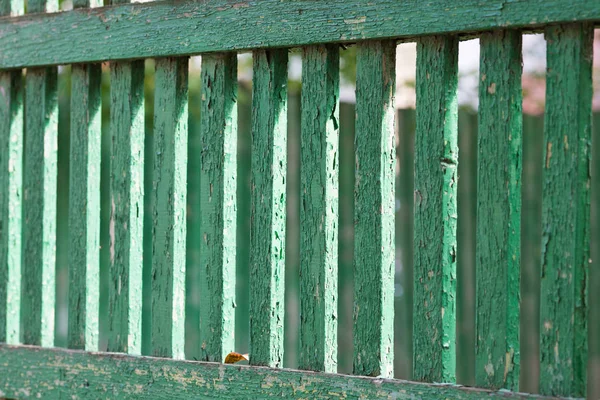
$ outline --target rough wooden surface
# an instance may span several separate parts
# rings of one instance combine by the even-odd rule
[[[286,208],[287,134],[286,130],[287,104],[287,50],[254,51],[253,56],[252,137],[251,212],[250,292],[250,364],[281,368],[283,361],[283,339],[285,256]]]
[[[387,379],[371,378],[277,369],[151,358],[105,353],[90,353],[70,350],[44,349],[28,346],[17,347],[0,345],[0,396],[8,398],[89,398],[168,399],[211,398],[240,399],[256,398],[319,399],[343,398],[366,399],[430,399],[537,398],[541,396],[526,395],[504,391],[494,392],[451,385],[427,384]]]
[[[585,393],[587,354],[586,318],[587,314],[587,280],[589,257],[589,149],[591,137],[592,59],[593,30],[591,25],[581,24],[550,26],[545,33],[547,43],[547,76],[545,126],[545,151],[543,175],[541,304],[540,380],[540,393],[564,396],[581,396]]]
[[[322,45],[303,48],[301,108],[301,121],[300,254],[300,349],[299,368],[316,371],[337,372],[337,342],[338,252],[338,186],[339,98],[339,49],[337,45],[328,46]]]
[[[96,61],[196,54],[206,52],[252,49],[271,46],[286,47],[341,41],[351,42],[362,39],[407,38],[425,34],[471,32],[508,27],[538,26],[545,23],[600,19],[600,8],[595,0],[532,0],[526,1],[482,0],[434,0],[426,2],[387,0],[333,0],[327,1],[297,0],[292,3],[276,0],[251,1],[245,0],[233,2],[229,0],[201,1],[171,0],[131,5],[119,5],[91,10],[76,10],[50,15],[27,16],[16,19],[0,19],[0,68]]]
[[[156,61],[155,86],[154,135],[154,163],[152,213],[153,238],[152,253],[152,355],[184,359],[185,323],[185,262],[186,240],[186,210],[188,114],[187,106],[188,92],[188,58],[162,58]]]
[[[353,371],[356,375],[393,377],[393,345],[395,246],[394,213],[395,198],[394,187],[395,146],[394,139],[395,41],[377,41],[360,43],[357,50],[356,121],[355,218],[354,285],[354,352]]]
[[[414,219],[413,369],[413,379],[421,381],[454,383],[456,378],[456,260],[458,129],[458,104],[457,97],[458,75],[458,37],[431,36],[417,41],[416,120],[415,144]]]
[[[516,31],[499,31],[483,34],[480,40],[480,73],[478,129],[478,175],[476,237],[476,385],[487,388],[517,390],[519,381],[519,303],[521,250],[521,180],[522,158],[522,93],[521,84],[522,66],[521,33]]]
[[[54,344],[55,272],[56,214],[57,144],[57,124],[58,110],[56,90],[57,86],[57,68],[39,68],[27,70],[25,93],[25,146],[27,152],[24,158],[23,227],[21,326],[22,343],[49,346]]]
[[[144,61],[135,62],[115,62],[110,65],[111,86],[110,90],[111,104],[110,127],[111,136],[110,191],[111,204],[110,235],[110,259],[108,296],[109,302],[109,323],[108,350],[133,354],[141,354],[142,272],[143,267],[144,169]]]
[[[236,222],[237,130],[237,55],[232,53],[203,56],[202,60],[201,131],[200,198],[200,286],[200,338],[201,360],[222,362],[227,354],[234,349],[236,270]]]
[[[20,341],[21,269],[21,221],[22,204],[23,144],[23,85],[22,70],[7,72],[0,72],[0,246],[0,342],[16,344]]]
[[[71,80],[71,131],[69,203],[69,298],[68,341],[69,348],[82,349],[94,351],[98,349],[99,319],[99,293],[100,289],[99,276],[100,252],[100,171],[101,149],[101,66],[97,64],[72,65]]]
[[[590,266],[589,283],[589,288],[600,288],[600,246],[596,245],[600,242],[600,114],[596,114],[594,118],[594,129],[592,142],[591,159],[592,166],[591,173],[591,240],[595,245],[591,246],[591,258],[592,262]],[[588,353],[590,362],[588,371],[587,394],[588,399],[600,398],[600,379],[596,379],[591,377],[600,377],[600,340],[596,339],[600,337],[600,303],[597,299],[594,303],[590,295],[590,304],[588,318],[588,338],[589,342]]]

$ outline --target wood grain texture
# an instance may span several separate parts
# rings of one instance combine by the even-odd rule
[[[458,106],[457,97],[458,75],[458,38],[450,36],[433,36],[420,39],[417,43],[416,120],[415,145],[414,222],[413,357],[413,379],[430,382],[456,382],[456,256],[458,135]]]
[[[142,273],[143,267],[144,174],[144,61],[135,62],[115,62],[110,64],[110,99],[111,103],[110,126],[111,137],[110,190],[111,207],[110,228],[110,259],[108,296],[109,302],[108,320],[109,324],[108,351],[141,354]]]
[[[22,343],[46,346],[52,346],[54,342],[55,274],[57,152],[57,119],[58,115],[57,96],[57,68],[39,68],[27,70],[25,93],[25,147],[27,151],[24,161],[23,228],[21,327]]]
[[[337,340],[338,252],[338,187],[339,97],[339,49],[337,45],[304,47],[302,66],[301,119],[300,253],[300,352],[299,369],[337,373]]]
[[[156,61],[155,85],[154,138],[154,162],[152,216],[153,227],[152,266],[152,355],[184,359],[185,319],[185,262],[186,240],[186,209],[188,114],[187,106],[188,82],[188,58],[162,58]]]
[[[82,349],[94,351],[98,349],[99,319],[99,301],[100,221],[100,171],[101,149],[101,66],[97,64],[72,65],[71,76],[71,119],[69,209],[69,307],[68,348]]]
[[[245,399],[251,398],[324,399],[338,398],[393,399],[403,400],[416,399],[480,399],[484,398],[539,399],[544,397],[500,391],[495,392],[451,385],[427,384],[397,380],[373,378],[246,366],[232,366],[221,364],[163,359],[104,353],[95,353],[58,349],[45,349],[28,346],[19,347],[0,345],[0,396],[11,398],[61,398],[65,397],[98,398],[113,397],[133,399],[175,399],[208,398]],[[72,373],[64,374],[65,369]]]
[[[591,156],[592,169],[591,170],[591,242],[591,261],[589,275],[589,288],[600,288],[600,177],[600,114],[595,113],[593,123],[594,131],[593,129]],[[588,312],[588,339],[589,343],[588,352],[588,363],[587,399],[600,398],[600,380],[593,377],[600,377],[600,335],[600,301],[589,296],[590,306]]]
[[[589,202],[589,151],[591,136],[592,58],[593,29],[589,24],[573,24],[548,27],[545,33],[547,43],[547,76],[545,126],[545,151],[543,175],[542,235],[542,256],[540,328],[540,393],[564,396],[582,396],[585,391],[587,359],[587,295],[589,263]]]
[[[297,0],[292,4],[275,0],[230,2],[230,0],[196,1],[170,0],[131,5],[120,5],[90,10],[75,10],[49,15],[26,16],[15,19],[0,19],[0,69],[29,66],[195,54],[206,52],[243,50],[267,47],[285,47],[334,42],[351,42],[364,39],[409,38],[427,34],[470,32],[509,27],[534,27],[549,23],[600,19],[600,8],[594,0],[537,0],[521,1],[489,0],[483,3],[479,0],[462,0],[458,1],[434,0],[428,2],[385,0],[334,0],[323,2],[308,0]],[[126,47],[123,43],[135,44]]]
[[[287,152],[287,64],[288,56],[286,48],[281,50],[262,50],[253,52],[252,138],[251,207],[250,291],[250,364],[273,367],[281,367],[283,362],[284,280],[285,274],[286,190]]]
[[[201,287],[200,300],[200,322],[201,360],[222,362],[228,353],[235,350],[234,346],[235,318],[237,200],[236,202],[237,177],[237,55],[232,53],[203,56],[202,61],[201,125],[200,208],[200,283]]]
[[[393,377],[393,346],[395,243],[394,214],[395,196],[394,94],[395,86],[395,41],[378,41],[359,43],[357,52],[356,115],[356,129],[355,146],[356,158],[355,181],[355,240],[354,263],[354,350],[353,371],[355,375]]]
[[[522,124],[522,93],[521,84],[522,66],[521,33],[516,31],[501,31],[482,34],[480,41],[480,73],[478,129],[478,176],[476,238],[476,384],[481,387],[518,390],[520,357],[519,342],[519,303],[521,250],[521,216]]]
[[[23,84],[22,70],[0,72],[0,342],[18,344],[20,340],[21,268],[21,236],[23,180]]]

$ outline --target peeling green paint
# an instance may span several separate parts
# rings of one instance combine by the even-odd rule
[[[10,398],[104,398],[109,397],[135,399],[155,398],[160,399],[218,398],[237,399],[261,398],[316,399],[329,399],[333,398],[409,400],[418,399],[480,399],[484,398],[541,399],[541,396],[519,394],[505,391],[496,392],[453,385],[428,384],[389,379],[373,378],[247,366],[229,366],[222,364],[163,359],[104,353],[93,353],[70,350],[44,349],[27,346],[15,347],[0,344],[0,396]]]
[[[521,84],[522,66],[521,31],[499,31],[481,35],[478,129],[478,177],[476,234],[477,238],[476,257],[476,354],[475,377],[477,386],[498,389],[518,390],[520,357],[519,342],[519,305],[521,246],[521,199],[522,157],[522,93]]]
[[[355,375],[393,377],[393,345],[395,246],[394,212],[395,156],[394,135],[395,41],[360,42],[357,49],[356,118],[356,131],[355,144],[356,154],[355,187],[354,314],[354,352],[353,371]]]
[[[287,147],[286,117],[287,113],[287,65],[288,55],[286,49],[254,51],[253,56],[252,138],[251,209],[250,291],[250,364],[255,365],[281,367],[283,362],[283,336],[284,306],[286,195]]]
[[[302,80],[301,155],[300,256],[301,260],[300,273],[300,369],[330,372],[337,372],[337,338],[338,254],[338,201],[339,83],[339,49],[337,45],[329,46],[322,45],[303,48]]]
[[[413,343],[413,378],[422,381],[455,383],[456,345],[456,251],[457,203],[458,127],[458,104],[457,97],[458,75],[458,39],[454,37],[433,36],[417,41],[417,67],[415,155],[414,262]]]
[[[228,353],[234,350],[235,295],[236,279],[236,229],[237,121],[237,55],[233,53],[206,55],[202,59],[201,126],[201,138],[200,203],[200,277],[201,292],[200,311],[200,338],[201,360],[222,362]]]
[[[109,309],[109,323],[108,350],[133,354],[141,354],[141,333],[143,249],[144,191],[144,61],[114,62],[110,65],[111,86],[110,90],[111,102],[110,129],[112,141],[110,171],[110,188],[111,210],[110,228]]]
[[[154,138],[154,161],[152,215],[153,236],[152,249],[152,354],[157,356],[184,359],[185,319],[185,271],[186,225],[188,111],[187,107],[188,91],[188,58],[160,58],[156,62],[155,85]]]
[[[545,167],[543,171],[542,258],[540,332],[540,390],[543,394],[566,396],[582,396],[585,391],[587,360],[587,280],[589,257],[589,202],[589,150],[591,135],[592,63],[593,28],[589,24],[572,24],[549,27],[546,31],[548,72],[547,76],[545,126]]]

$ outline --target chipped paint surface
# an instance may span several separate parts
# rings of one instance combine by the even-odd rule
[[[415,146],[415,191],[420,194],[414,205],[414,273],[413,334],[413,379],[430,382],[455,382],[456,320],[456,239],[457,216],[458,114],[457,89],[458,81],[458,39],[454,37],[434,36],[420,39],[417,44],[417,95]]]
[[[536,396],[505,392],[494,392],[451,385],[427,384],[388,379],[361,377],[247,366],[232,366],[214,363],[182,361],[160,358],[132,356],[110,353],[96,353],[59,349],[45,349],[37,347],[0,345],[0,396],[11,398],[102,398],[110,397],[133,399],[155,398],[160,399],[216,398],[231,399],[263,398],[316,399],[347,398],[412,400],[416,398],[430,399],[447,398],[458,399],[505,398],[542,398]]]

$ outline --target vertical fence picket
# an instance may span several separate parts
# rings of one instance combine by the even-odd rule
[[[589,285],[590,288],[600,288],[600,246],[597,244],[600,243],[600,113],[594,113],[594,127],[592,145],[591,160],[592,164],[591,175],[592,180],[591,185],[591,244],[591,258],[592,262],[590,266]],[[596,377],[600,376],[600,301],[592,301],[590,295],[590,305],[588,313],[589,366],[588,377]],[[587,399],[600,398],[600,379],[589,378],[587,384]]]
[[[286,177],[287,158],[286,140],[287,88],[287,49],[278,50],[258,50],[253,53],[252,141],[252,167],[251,184],[252,192],[250,270],[250,364],[281,368],[283,361],[284,282],[285,255]]]
[[[100,171],[101,147],[101,64],[78,64],[71,67],[71,136],[69,188],[69,293],[68,344],[69,348],[78,348],[94,351],[98,350],[99,320],[99,267],[100,255],[99,251],[100,231]],[[73,8],[97,7],[103,4],[97,0],[75,0]]]
[[[27,153],[24,159],[23,178],[23,210],[21,320],[21,334],[23,343],[45,346],[54,346],[55,289],[56,197],[57,171],[57,136],[58,114],[57,91],[57,67],[40,67],[27,69],[25,89],[25,146]],[[59,2],[52,0],[33,0],[28,3],[28,13],[52,12],[57,10]]]
[[[585,391],[587,355],[587,279],[589,259],[590,202],[589,183],[589,151],[591,136],[592,60],[593,27],[588,24],[573,24],[548,27],[545,32],[547,43],[547,73],[545,127],[545,153],[543,175],[541,303],[540,316],[540,390],[542,394],[564,396],[582,396]]]
[[[358,44],[357,55],[356,109],[355,240],[354,267],[355,275],[354,352],[353,371],[356,375],[393,377],[394,267],[395,253],[394,207],[395,203],[394,180],[395,152],[394,137],[395,41],[377,41]]]
[[[237,135],[237,56],[234,52],[225,54],[205,55],[202,60],[201,132],[200,209],[200,279],[201,285],[200,322],[201,360],[222,362],[227,354],[234,350],[235,312],[236,243]]]
[[[21,264],[21,229],[22,191],[23,127],[23,79],[21,70],[14,71],[0,71],[0,219],[1,223],[0,228],[0,342],[16,344],[20,341]],[[23,2],[16,0],[0,0],[0,16],[13,15],[19,15],[23,13]]]
[[[188,113],[187,109],[188,77],[188,57],[158,59],[156,63],[155,84],[154,141],[155,158],[154,165],[153,187],[154,193],[152,208],[153,234],[152,261],[152,355],[180,359],[184,358],[185,320],[185,267],[186,233],[187,133]]]
[[[417,66],[415,156],[414,245],[413,378],[420,381],[437,382],[455,382],[456,274],[457,175],[458,151],[457,135],[458,125],[457,81],[458,63],[458,41],[456,37],[437,36],[420,39],[417,44]]]
[[[141,328],[142,291],[144,190],[143,186],[144,164],[144,61],[133,62],[114,62],[110,64],[111,98],[110,129],[112,138],[110,183],[111,199],[109,289],[109,328],[108,351],[141,354]]]
[[[498,31],[481,36],[478,143],[478,166],[476,239],[476,385],[483,387],[517,390],[519,381],[519,313],[521,187],[522,152],[521,33],[516,31]]]
[[[301,188],[300,217],[301,231],[300,300],[301,304],[300,339],[300,369],[337,373],[338,227],[338,189],[339,95],[339,47],[335,45],[321,45],[303,48],[301,138]]]

